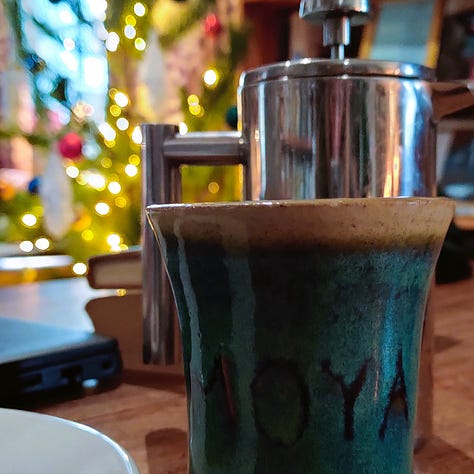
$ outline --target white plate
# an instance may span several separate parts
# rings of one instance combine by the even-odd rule
[[[139,474],[138,468],[133,460],[123,448],[106,436],[90,427],[56,417],[18,410],[0,409],[0,473],[5,474]]]

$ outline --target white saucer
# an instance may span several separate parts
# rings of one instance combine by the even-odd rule
[[[133,460],[123,448],[106,436],[90,427],[56,417],[25,411],[6,409],[0,409],[0,472],[8,474],[139,474],[138,468]]]

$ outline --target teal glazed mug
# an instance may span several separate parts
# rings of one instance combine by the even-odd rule
[[[232,203],[155,205],[146,209],[165,261],[177,305],[182,337],[189,424],[189,474],[359,474],[363,473],[406,474],[413,473],[413,449],[419,352],[425,305],[435,264],[453,213],[453,202],[439,198],[369,198],[365,199],[331,199],[308,201],[263,201]]]

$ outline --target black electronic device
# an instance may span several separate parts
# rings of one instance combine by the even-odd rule
[[[115,339],[91,332],[75,330],[36,322],[0,317],[0,403],[10,405],[21,400],[31,400],[45,395],[77,390],[86,383],[97,384],[101,382],[114,380],[121,369],[121,360],[118,345]]]

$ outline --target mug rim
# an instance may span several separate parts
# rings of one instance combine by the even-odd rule
[[[317,245],[336,247],[348,246],[362,248],[394,246],[421,246],[436,247],[441,245],[454,213],[454,200],[442,197],[408,197],[404,198],[335,198],[311,200],[239,201],[232,202],[156,204],[147,207],[146,215],[158,239],[172,235],[196,241],[217,241],[229,238],[233,245],[243,247],[248,245],[257,246],[288,247],[292,246],[305,247]]]
[[[272,208],[291,207],[339,207],[343,206],[354,207],[360,206],[364,207],[368,204],[369,206],[386,205],[404,205],[430,204],[435,205],[437,203],[444,205],[449,205],[454,209],[455,205],[455,201],[450,198],[438,196],[430,197],[398,196],[400,197],[370,197],[336,198],[302,199],[249,200],[182,203],[169,203],[151,204],[146,206],[146,211],[156,211],[170,209],[218,209],[229,208],[233,209],[242,208],[257,208],[268,207]]]

